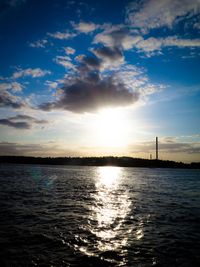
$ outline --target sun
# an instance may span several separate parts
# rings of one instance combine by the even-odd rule
[[[128,136],[130,129],[130,122],[129,124],[125,116],[125,114],[121,109],[104,109],[97,114],[94,124],[94,129],[96,138],[95,138],[98,145],[105,147],[119,147],[124,146],[127,144],[128,140]]]

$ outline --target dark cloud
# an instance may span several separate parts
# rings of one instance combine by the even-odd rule
[[[26,122],[15,122],[11,120],[7,119],[0,119],[0,124],[3,125],[9,126],[12,127],[19,129],[28,129],[30,128],[30,124]]]
[[[45,111],[49,111],[55,109],[60,109],[67,110],[78,113],[89,112],[93,112],[102,108],[127,106],[132,104],[138,100],[140,96],[139,90],[136,90],[133,85],[128,84],[119,72],[117,72],[117,68],[124,63],[123,49],[132,46],[135,41],[135,39],[129,35],[129,31],[120,25],[116,27],[105,29],[104,32],[97,35],[94,42],[104,44],[104,46],[95,49],[91,49],[92,56],[79,56],[78,65],[74,71],[74,72],[68,75],[60,94],[60,98],[52,102],[43,103],[37,107]]]
[[[112,61],[120,60],[123,59],[123,54],[121,50],[117,47],[100,47],[102,48],[98,48],[94,50],[93,51],[96,56],[100,58],[105,59]]]
[[[112,73],[105,75],[101,73],[101,68],[104,68],[104,63],[102,59],[94,55],[90,57],[83,57],[76,71],[75,75],[67,79],[62,89],[62,93],[60,98],[54,102],[50,102],[41,104],[38,108],[45,111],[49,111],[53,109],[61,109],[68,110],[74,112],[80,113],[85,112],[92,112],[99,109],[103,107],[116,107],[129,105],[137,101],[139,97],[139,92],[135,91],[131,89],[116,75]],[[103,47],[96,50],[95,49],[96,53],[102,57],[106,57],[113,60],[117,58],[121,58],[122,54],[120,50],[116,47],[110,48]]]
[[[11,117],[8,119],[16,121],[21,120],[29,120],[27,121],[35,123],[40,124],[44,124],[49,122],[46,120],[39,120],[31,116],[26,115],[22,115],[20,114],[13,117]]]
[[[127,37],[129,34],[130,36],[130,32],[126,29],[124,28],[120,28],[122,29],[117,29],[112,31],[111,33],[110,31],[110,35],[113,41],[113,46],[122,47],[123,42]]]
[[[19,114],[19,115],[14,116],[9,118],[11,120],[34,120],[36,119],[31,116]]]
[[[4,119],[0,119],[0,124],[3,125],[9,126],[18,129],[30,129],[34,123],[39,124],[44,124],[48,122],[45,120],[38,120],[33,117],[26,115],[16,115],[18,116],[11,117]]]
[[[63,94],[60,99],[56,102],[49,103],[45,103],[39,106],[40,109],[47,111],[51,110],[55,108],[68,110],[79,113],[84,112],[91,112],[98,109],[102,107],[109,107],[124,106],[129,105],[137,101],[140,95],[136,92],[133,92],[128,89],[124,83],[115,80],[114,77],[102,78],[97,73],[93,73],[86,77],[79,79],[75,79],[73,84],[68,86],[67,84],[62,88]]]
[[[16,156],[34,156],[38,157],[39,156],[43,157],[46,156],[46,157],[53,156],[64,156],[62,157],[69,156],[76,156],[80,155],[80,153],[76,151],[68,150],[62,147],[57,143],[53,141],[54,142],[50,142],[43,144],[27,144],[23,143],[7,142],[0,142],[0,155],[9,156],[7,155]]]
[[[21,156],[34,154],[38,155],[36,154],[44,151],[42,150],[46,150],[39,144],[22,144],[16,143],[4,142],[0,142],[0,154],[3,155],[12,155],[14,156],[19,155]]]
[[[101,62],[98,58],[94,57],[83,57],[82,62],[81,60],[80,65],[78,69],[81,75],[85,72],[94,71],[92,72],[96,71],[99,71],[101,66]]]
[[[0,93],[0,107],[11,107],[15,109],[17,109],[21,108],[25,106],[25,103],[19,101],[19,98],[5,91],[4,91]]]

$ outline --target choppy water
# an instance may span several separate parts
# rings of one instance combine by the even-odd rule
[[[1,247],[0,254],[0,266],[141,266],[178,266],[189,267],[200,266],[199,250],[200,246],[200,235],[199,231],[200,221],[200,170],[154,169],[107,167],[81,167],[18,165],[0,166],[0,243]]]

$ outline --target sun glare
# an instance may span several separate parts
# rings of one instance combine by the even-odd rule
[[[128,139],[129,130],[130,130],[128,122],[125,117],[125,114],[121,111],[123,110],[113,109],[105,109],[97,114],[97,117],[94,124],[94,127],[96,138],[97,143],[102,146],[111,147],[118,147],[127,145]]]
[[[99,167],[98,170],[99,181],[101,185],[104,185],[109,188],[110,187],[112,187],[116,182],[120,182],[117,180],[120,178],[121,168],[117,167],[112,167],[109,166],[105,167]]]

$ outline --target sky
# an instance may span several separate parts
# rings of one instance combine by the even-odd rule
[[[0,0],[0,155],[50,156],[125,156],[149,158],[151,153],[155,159],[155,137],[159,136],[159,158],[187,162],[200,161],[200,4],[200,0],[141,0],[131,1],[125,0],[95,1],[83,0],[79,1],[57,0],[46,1],[34,0]]]

